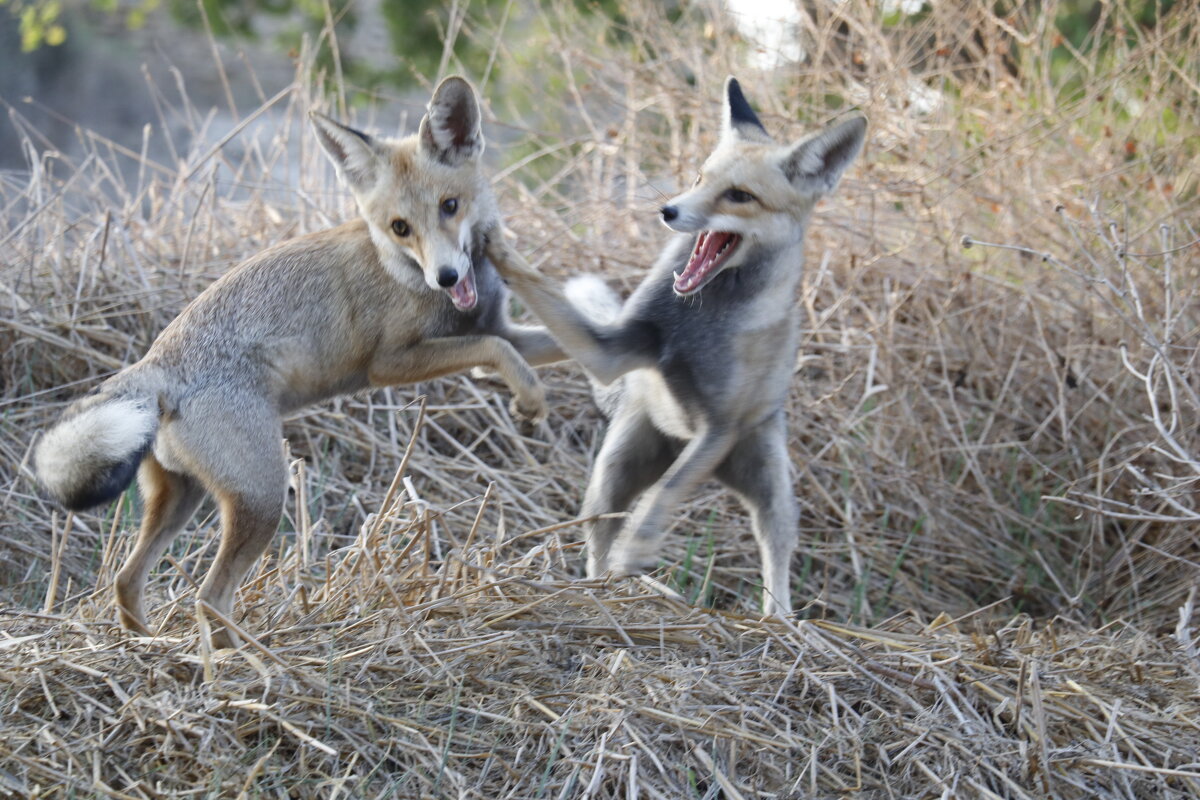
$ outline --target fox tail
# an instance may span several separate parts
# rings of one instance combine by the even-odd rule
[[[564,288],[564,293],[569,301],[586,317],[593,322],[602,325],[612,323],[620,314],[623,305],[617,294],[601,279],[594,275],[582,275],[569,280]],[[602,384],[589,376],[595,401],[604,415],[610,419],[615,412],[624,391],[624,377],[606,385]]]
[[[69,510],[83,510],[115,499],[132,481],[143,458],[153,444],[159,424],[159,408],[153,393],[142,396],[102,390],[98,394],[87,397],[70,407],[59,422],[45,433],[36,447],[33,458],[34,471],[48,494]]]

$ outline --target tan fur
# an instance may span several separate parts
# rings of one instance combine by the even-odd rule
[[[479,365],[498,372],[514,393],[516,409],[533,419],[544,415],[544,392],[529,364],[562,359],[562,353],[544,331],[509,324],[502,284],[482,255],[485,233],[497,224],[494,199],[477,157],[483,142],[463,159],[418,143],[419,134],[398,142],[375,140],[326,120],[316,122],[325,146],[354,193],[364,218],[277,245],[248,259],[215,282],[167,326],[142,360],[117,375],[66,413],[60,429],[89,408],[111,404],[132,414],[158,414],[148,425],[133,417],[116,447],[74,463],[63,435],[43,437],[55,451],[38,450],[37,463],[44,484],[66,503],[90,504],[112,497],[114,466],[141,458],[138,477],[146,508],[136,543],[115,584],[119,619],[127,629],[149,633],[142,604],[147,576],[207,493],[215,496],[221,513],[221,545],[199,592],[200,599],[231,617],[235,588],[265,550],[279,523],[288,477],[282,446],[282,417],[298,408],[343,393],[426,380]],[[446,292],[424,278],[441,260],[459,259],[479,284],[480,303],[470,315],[454,309]],[[466,82],[451,77],[435,93],[431,114],[447,86],[459,105],[475,102]],[[413,233],[403,241],[390,233],[391,220],[406,217]],[[461,210],[451,219],[437,210],[446,197],[457,197]],[[233,645],[229,631],[217,630],[214,644]],[[75,437],[97,433],[76,424]],[[93,414],[86,419],[111,420],[112,415]],[[91,483],[103,488],[89,494]]]
[[[494,216],[496,212],[489,183],[483,172],[447,166],[423,157],[418,151],[418,143],[414,137],[394,144],[389,162],[392,168],[368,190],[355,193],[360,211],[376,233],[388,237],[397,250],[423,266],[430,288],[437,288],[437,283],[429,277],[437,267],[466,260],[462,254],[463,222],[467,215],[461,212],[450,220],[439,219],[439,205],[446,198],[455,198],[466,207],[485,203],[480,216]],[[403,218],[413,232],[406,238],[396,237],[389,228],[394,218]]]

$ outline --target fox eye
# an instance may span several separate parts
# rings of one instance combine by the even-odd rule
[[[396,236],[403,238],[410,236],[411,230],[407,222],[402,219],[394,219],[391,224],[391,227]]]
[[[757,198],[753,195],[743,190],[735,188],[730,188],[724,193],[724,197],[731,202],[740,204],[755,201]]]
[[[700,185],[703,179],[703,175],[698,173],[693,183],[693,188]]]
[[[449,198],[441,202],[441,209],[442,213],[447,216],[454,216],[458,209],[458,200],[455,198]]]

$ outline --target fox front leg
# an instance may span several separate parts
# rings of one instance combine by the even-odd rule
[[[547,411],[544,389],[530,365],[521,357],[511,343],[497,336],[483,335],[431,338],[396,350],[387,350],[376,354],[369,368],[370,385],[378,387],[417,382],[467,370],[477,366],[487,367],[497,372],[513,392],[514,398],[510,408],[514,415],[536,423],[545,418]]]
[[[545,278],[510,244],[505,240],[498,230],[488,234],[485,251],[487,258],[491,261],[503,278],[510,282],[537,281]]]
[[[513,290],[543,323],[564,351],[603,384],[609,384],[631,370],[653,366],[657,354],[649,344],[652,328],[639,319],[620,320],[612,324],[601,324],[591,319],[569,300],[557,282],[533,269],[517,251],[494,236],[486,247],[488,257]]]
[[[514,346],[522,358],[529,364],[535,367],[558,362],[568,359],[567,355],[545,327],[510,324],[500,335]]]

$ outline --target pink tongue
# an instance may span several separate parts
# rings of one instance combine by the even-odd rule
[[[728,241],[733,238],[732,234],[717,232],[705,231],[698,240],[695,250],[701,262],[711,262],[715,259],[720,248]]]
[[[468,310],[474,306],[477,299],[474,282],[473,271],[468,271],[466,275],[456,285],[449,289],[453,301],[456,307],[462,310]]]
[[[678,289],[685,290],[694,286],[701,281],[716,264],[718,254],[722,246],[733,239],[736,235],[729,233],[704,230],[700,233],[686,267],[675,284]]]

